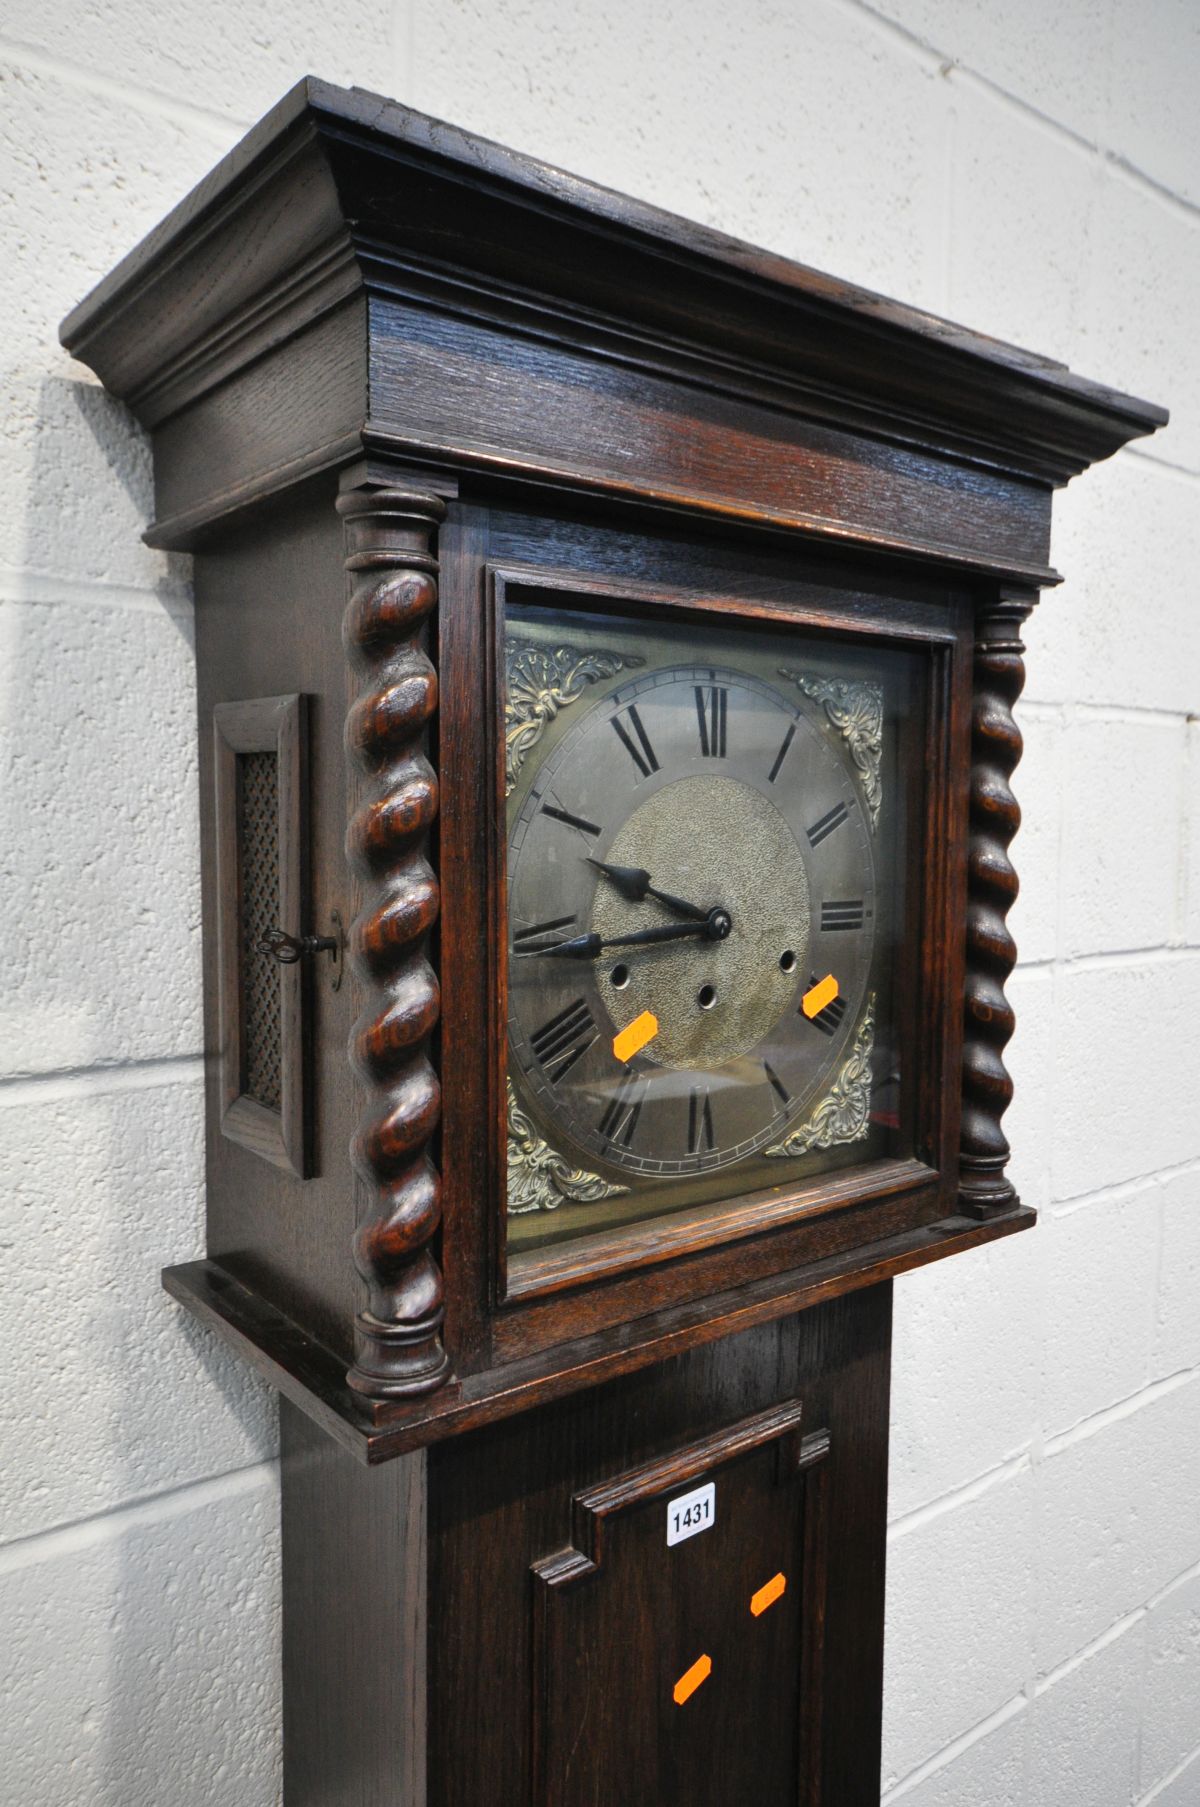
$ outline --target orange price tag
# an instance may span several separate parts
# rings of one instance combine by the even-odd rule
[[[673,1692],[674,1701],[678,1705],[684,1704],[708,1678],[712,1670],[712,1661],[708,1655],[702,1655],[685,1672],[675,1684]]]
[[[815,1017],[838,996],[839,986],[835,977],[830,973],[809,989],[802,997],[802,1008],[806,1017],[810,1019]]]
[[[755,1617],[759,1616],[784,1594],[786,1587],[786,1578],[781,1571],[753,1594],[750,1603],[750,1610]]]
[[[632,1058],[657,1035],[659,1026],[657,1018],[651,1011],[644,1011],[615,1036],[613,1043],[613,1053],[616,1059],[623,1062]]]

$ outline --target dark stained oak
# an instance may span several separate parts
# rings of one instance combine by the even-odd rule
[[[430,1451],[430,1782],[433,1800],[447,1807],[476,1807],[479,1767],[488,1775],[488,1807],[699,1801],[710,1807],[746,1800],[862,1807],[878,1800],[890,1291],[886,1285],[734,1338]],[[708,1480],[716,1482],[714,1528],[667,1549],[666,1502]],[[452,1688],[436,1685],[439,1614],[488,1656],[464,1667]],[[712,1675],[682,1707],[674,1705],[673,1684],[701,1654],[712,1658]],[[788,1587],[776,1605],[755,1618],[749,1598],[781,1571]]]
[[[289,1807],[427,1807],[426,1772],[427,1674],[427,1459],[423,1450],[366,1472],[305,1415],[283,1399],[280,1412],[281,1480],[284,1797]]]
[[[811,1807],[867,1807],[878,1798],[891,1288],[884,1284],[480,1431],[366,1470],[285,1400],[281,1411],[284,1562],[284,1770],[287,1807],[509,1807],[691,1803],[717,1807],[752,1798]],[[716,1488],[716,1525],[668,1551],[664,1543],[667,1500],[710,1480]],[[714,1672],[682,1709],[672,1690],[697,1644]],[[775,1604],[754,1616],[751,1596],[781,1572],[787,1585]]]
[[[368,785],[347,827],[347,858],[364,886],[363,907],[351,931],[351,957],[368,993],[368,1006],[350,1036],[350,1060],[372,1098],[351,1149],[352,1165],[368,1196],[355,1241],[356,1264],[368,1287],[368,1306],[355,1318],[356,1353],[347,1384],[368,1399],[408,1398],[441,1387],[450,1371],[440,1332],[444,1313],[441,1271],[432,1244],[440,1219],[440,1178],[428,1150],[440,1116],[440,1087],[427,1048],[438,1019],[439,990],[426,948],[440,905],[436,878],[426,856],[438,805],[438,780],[426,754],[427,732],[437,706],[437,675],[420,642],[438,598],[433,537],[445,506],[438,497],[417,490],[346,490],[336,504],[348,531],[347,569],[354,583],[343,632],[350,660],[363,674],[363,688],[347,716],[345,733],[348,756],[364,772]]]
[[[1054,580],[1049,570],[1045,495],[1035,484],[993,474],[985,483],[909,447],[864,442],[805,417],[781,420],[776,395],[769,406],[696,387],[688,392],[687,414],[679,413],[679,385],[657,375],[540,343],[382,303],[375,316],[381,330],[372,370],[373,404],[367,435],[373,445],[402,459],[430,454],[492,471],[633,500],[650,496],[659,507],[702,506],[721,518],[868,544],[879,550],[930,554],[966,571],[996,566],[1033,584]]]
[[[343,532],[328,490],[318,512],[303,492],[231,527],[195,564],[201,879],[206,1067],[206,1246],[210,1255],[292,1320],[302,1323],[349,1366],[362,1287],[350,1253],[356,1228],[356,1198],[348,1150],[366,1108],[361,1086],[346,1059],[351,1029],[365,1007],[365,989],[349,970],[335,990],[333,964],[324,958],[307,963],[308,1047],[306,1051],[309,1177],[302,1181],[225,1136],[221,1130],[219,913],[222,901],[216,854],[213,711],[229,701],[295,693],[308,699],[306,931],[321,933],[330,928],[335,911],[348,926],[358,910],[357,883],[348,873],[344,844],[358,771],[350,772],[343,748],[344,721],[358,686],[347,665],[341,632],[346,590]]]
[[[289,333],[340,310],[366,287],[465,301],[472,289],[490,292],[493,317],[552,335],[555,319],[585,341],[619,344],[641,365],[724,371],[735,383],[770,376],[772,392],[794,387],[810,413],[872,430],[902,426],[901,439],[940,445],[1052,482],[1063,481],[1135,436],[1165,424],[1165,410],[1081,378],[1056,362],[922,312],[610,190],[362,90],[343,90],[310,77],[302,80],[62,324],[63,341],[154,424],[256,360]]]
[[[1013,860],[1022,620],[1047,585],[1052,490],[1166,420],[1166,411],[1003,344],[611,192],[375,96],[305,78],[63,323],[62,337],[151,432],[156,489],[150,543],[195,554],[207,1102],[206,1257],[165,1271],[166,1289],[281,1393],[286,1807],[869,1807],[878,1794],[892,1278],[1032,1226],[1006,1174]],[[893,934],[896,1090],[870,1161],[847,1146],[774,1184],[537,1248],[507,1249],[505,1042],[508,1004],[502,623],[509,603],[647,621],[682,646],[719,628],[869,648],[896,677],[894,810],[905,828]],[[238,747],[270,748],[278,700],[287,702],[285,930],[316,938],[349,924],[348,959],[289,968],[280,1112],[240,1094],[234,931],[240,921],[231,761]],[[696,1537],[666,1545],[670,1501],[711,1482],[717,1515]]]
[[[656,1347],[662,1322],[677,1308],[698,1335],[697,1307],[745,1286],[791,1310],[793,1274],[861,1256],[864,1280],[880,1247],[903,1245],[909,1259],[935,1260],[956,1245],[968,815],[955,802],[968,786],[975,605],[970,591],[834,553],[801,561],[768,540],[731,547],[725,538],[432,496],[422,545],[437,525],[438,603],[421,657],[437,666],[439,705],[428,717],[430,673],[418,666],[416,715],[362,700],[393,697],[388,661],[409,659],[404,634],[383,637],[347,664],[337,631],[343,532],[327,487],[311,483],[198,556],[201,710],[243,688],[261,695],[273,670],[310,694],[314,925],[333,914],[415,931],[360,950],[338,995],[314,968],[314,1176],[300,1188],[257,1175],[215,1134],[209,1145],[209,1253],[226,1272],[349,1364],[362,1301],[349,1251],[358,1228],[360,1259],[389,1215],[387,1188],[418,1178],[416,1227],[434,1235],[384,1253],[371,1338],[398,1308],[391,1285],[444,1286],[443,1350],[460,1379],[510,1400],[511,1365],[559,1350],[571,1385],[569,1350],[595,1334],[617,1352]],[[900,962],[898,1016],[905,1026],[919,1159],[850,1170],[504,1263],[502,1038],[503,842],[492,610],[505,598],[639,609],[679,622],[736,619],[891,642],[924,662],[924,739],[913,739],[907,808],[914,823],[909,959]],[[442,915],[410,917],[387,902],[393,886],[418,889],[432,909],[420,818],[407,828],[385,804],[410,730],[436,763],[440,801],[435,840]],[[362,1126],[391,1118],[393,1092],[426,1138],[410,1160],[398,1139],[379,1150],[386,1176],[355,1178],[349,1148],[365,1155]],[[454,1413],[456,1394],[418,1406],[402,1372],[393,1392],[369,1393],[371,1415],[428,1436],[439,1410]],[[345,861],[340,840],[371,797],[372,818],[397,829],[368,860]],[[389,568],[403,582],[408,553],[379,516],[379,566],[351,576],[366,597]],[[417,1309],[416,1383],[447,1372]],[[350,469],[342,496],[375,496],[379,467]],[[380,735],[378,762],[366,771],[358,753],[360,727]],[[429,1131],[436,1068],[443,1110],[440,1159]],[[220,892],[206,853],[205,920],[219,908]],[[438,1233],[430,1173],[438,1170],[445,1218]],[[431,953],[440,977],[440,1013],[428,976]],[[343,718],[351,721],[350,757],[341,748]]]
[[[640,1343],[593,1335],[557,1348],[553,1353],[506,1363],[504,1389],[496,1391],[490,1375],[451,1384],[442,1395],[415,1408],[404,1421],[375,1425],[360,1411],[357,1398],[345,1385],[344,1363],[212,1261],[197,1261],[164,1270],[165,1289],[202,1321],[225,1337],[242,1358],[363,1464],[374,1465],[430,1443],[510,1417],[536,1405],[631,1372],[753,1326],[791,1316],[925,1265],[933,1248],[941,1259],[1033,1227],[1037,1213],[1024,1206],[986,1223],[962,1216],[814,1266],[758,1284],[741,1284],[729,1295],[717,1295],[648,1320]]]
[[[241,869],[238,762],[242,754],[268,752],[275,757],[277,772],[275,821],[278,885],[276,924],[295,937],[307,929],[307,747],[305,698],[291,695],[218,704],[213,713],[214,818],[217,868],[217,948],[221,1132],[303,1179],[309,1172],[306,998],[311,986],[304,963],[282,964],[270,975],[279,995],[279,1063],[280,1097],[278,1109],[267,1108],[244,1090],[243,985],[240,918],[245,882]]]
[[[960,1205],[967,1214],[981,1217],[1002,1213],[1016,1203],[1016,1193],[1005,1172],[1010,1150],[1000,1122],[1014,1091],[1001,1055],[1015,1028],[1015,1016],[1003,989],[1016,961],[1016,947],[1005,920],[1018,891],[1018,878],[1007,849],[1020,824],[1020,811],[1009,782],[1022,752],[1022,738],[1012,712],[1025,681],[1019,628],[1036,601],[1036,596],[1003,591],[996,601],[980,606],[976,646],[973,715],[964,1043]]]
[[[532,1800],[540,1807],[580,1807],[608,1796],[618,1775],[635,1776],[647,1800],[709,1799],[717,1779],[728,1799],[792,1801],[802,1797],[802,1772],[821,1769],[802,1734],[803,1701],[816,1694],[824,1638],[811,1638],[803,1664],[804,1626],[823,1632],[825,1619],[810,1595],[826,1591],[825,1515],[806,1511],[807,1491],[795,1484],[825,1460],[831,1448],[827,1430],[800,1439],[803,1402],[797,1399],[735,1421],[722,1430],[573,1496],[571,1544],[534,1564]],[[663,1525],[673,1496],[690,1497],[697,1482],[713,1487],[714,1521],[691,1537],[664,1549]]]

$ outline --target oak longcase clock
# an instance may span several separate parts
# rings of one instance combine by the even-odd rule
[[[165,1274],[167,1289],[281,1392],[285,1799],[293,1807],[725,1807],[748,1800],[860,1807],[878,1799],[891,1283],[903,1271],[1031,1225],[1007,1174],[1010,933],[1022,622],[1047,584],[1051,491],[1165,418],[1162,410],[360,93],[303,81],[64,323],[63,336],[153,435],[156,515],[148,539],[195,555],[207,1068],[207,1254]]]

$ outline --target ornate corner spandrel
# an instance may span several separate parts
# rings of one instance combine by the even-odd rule
[[[1035,591],[1002,591],[996,601],[978,606],[974,657],[969,816],[967,922],[959,1204],[964,1213],[981,1219],[1005,1213],[1017,1207],[1019,1198],[1005,1171],[1011,1150],[1000,1123],[1013,1095],[1013,1085],[1002,1056],[1015,1027],[1015,1015],[1004,991],[1018,952],[1005,920],[1018,892],[1018,877],[1007,850],[1020,824],[1020,809],[1009,782],[1021,756],[1023,742],[1012,711],[1024,685],[1023,644],[1019,632],[1037,599]]]
[[[629,1192],[627,1186],[610,1183],[597,1174],[571,1166],[570,1162],[540,1137],[528,1115],[520,1108],[511,1081],[507,1081],[507,1211],[510,1216],[556,1209],[565,1202],[592,1203]]]
[[[506,695],[505,700],[505,794],[509,796],[515,787],[523,762],[562,708],[578,700],[590,684],[616,675],[620,670],[645,664],[640,656],[603,650],[581,649],[566,643],[552,646],[510,637],[505,644]]]
[[[868,1133],[873,1076],[872,1065],[875,1031],[875,997],[872,993],[846,1056],[830,1088],[809,1116],[780,1142],[767,1147],[764,1152],[768,1157],[793,1158],[864,1139]]]
[[[816,677],[791,667],[781,666],[778,674],[789,679],[810,699],[822,706],[830,723],[845,740],[855,767],[873,832],[877,827],[882,800],[881,778],[884,692],[881,686],[873,683]]]
[[[348,658],[359,678],[359,695],[348,713],[345,735],[348,758],[363,776],[362,796],[347,828],[347,857],[362,886],[362,907],[350,934],[350,959],[368,1000],[350,1035],[350,1059],[370,1098],[352,1145],[351,1160],[362,1189],[354,1261],[367,1286],[368,1304],[355,1321],[355,1357],[348,1385],[375,1405],[431,1392],[445,1383],[451,1368],[442,1343],[443,1279],[432,1243],[440,1222],[440,1179],[428,1149],[440,1117],[440,1085],[427,1048],[439,1015],[439,987],[426,950],[439,907],[439,885],[428,858],[428,837],[438,809],[438,780],[427,756],[427,730],[437,708],[437,675],[421,643],[437,601],[436,531],[445,509],[439,497],[418,490],[361,488],[339,496],[352,590],[342,630]]]

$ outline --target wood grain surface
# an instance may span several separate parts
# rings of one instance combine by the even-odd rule
[[[367,1305],[355,1319],[356,1353],[348,1384],[370,1401],[409,1398],[444,1385],[451,1367],[440,1337],[444,1312],[441,1270],[432,1244],[440,1221],[440,1176],[429,1149],[440,1118],[440,1086],[428,1049],[439,1016],[440,992],[427,952],[441,897],[428,855],[440,797],[427,734],[437,706],[437,674],[423,647],[437,599],[435,535],[445,504],[428,492],[390,488],[346,491],[337,501],[347,534],[347,569],[353,584],[343,629],[347,653],[362,685],[346,719],[346,751],[366,781],[347,828],[347,857],[362,886],[362,905],[351,930],[351,959],[367,1000],[349,1040],[351,1065],[367,1089],[368,1105],[351,1147],[351,1161],[364,1193],[354,1257],[368,1290]]]

